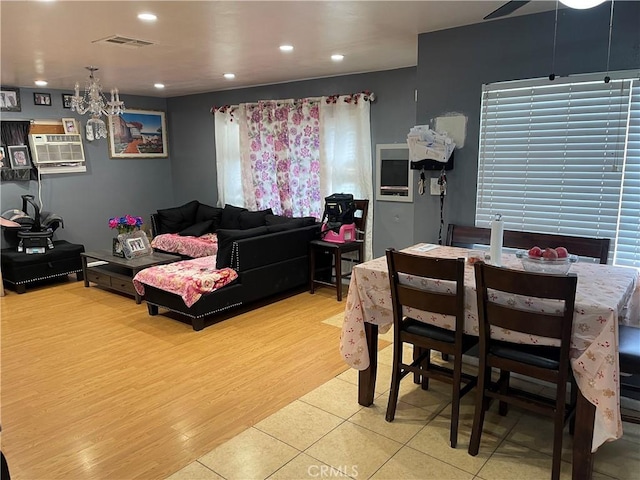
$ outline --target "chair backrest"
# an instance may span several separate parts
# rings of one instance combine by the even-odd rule
[[[574,273],[563,276],[525,272],[492,266],[480,261],[474,265],[477,291],[479,331],[481,355],[485,355],[492,341],[491,328],[504,329],[560,340],[561,356],[560,369],[569,370],[569,352],[574,311],[577,277]],[[506,301],[500,302],[500,294],[517,295],[528,298],[562,300],[564,308],[557,310],[548,307],[545,311],[529,310],[515,302]]]
[[[359,240],[364,240],[366,231],[366,223],[368,211],[369,200],[363,199],[356,199],[354,201],[356,209],[354,215],[354,222],[356,227],[357,233],[356,238]]]
[[[503,236],[503,246],[507,248],[528,249],[536,245],[542,248],[564,246],[572,254],[584,257],[596,258],[602,265],[607,263],[610,242],[609,238],[597,238],[583,237],[505,230]],[[470,248],[474,245],[490,245],[491,228],[456,225],[449,223],[446,241],[446,245],[451,246]]]
[[[403,317],[403,307],[408,307],[424,311],[447,315],[456,316],[456,339],[460,341],[464,328],[464,275],[465,259],[449,259],[420,256],[397,251],[391,248],[386,250],[386,255],[388,268],[394,319],[394,328],[398,329]],[[455,282],[455,292],[450,287],[445,291],[436,291],[420,287],[418,283],[407,283],[406,279],[402,281],[400,277],[403,274],[414,278],[431,279],[435,282],[448,281]]]

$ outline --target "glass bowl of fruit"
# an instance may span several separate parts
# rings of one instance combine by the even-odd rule
[[[566,248],[562,247],[550,248],[543,249],[539,247],[535,246],[528,250],[518,250],[515,255],[520,258],[524,269],[530,272],[562,275],[567,274],[570,269],[572,263],[578,262],[578,256],[569,254]]]

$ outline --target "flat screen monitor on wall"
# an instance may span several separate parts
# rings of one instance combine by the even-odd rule
[[[376,196],[377,200],[386,201],[413,202],[413,187],[412,182],[413,176],[413,172],[409,167],[409,152],[407,144],[378,144],[376,147],[376,161],[377,168],[376,175],[377,183]]]

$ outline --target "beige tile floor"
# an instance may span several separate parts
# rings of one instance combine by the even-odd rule
[[[550,478],[552,426],[550,420],[512,408],[506,417],[499,417],[493,405],[487,415],[479,454],[473,458],[467,452],[473,416],[473,392],[462,400],[458,445],[454,450],[448,444],[450,417],[450,386],[433,380],[429,391],[422,390],[409,379],[403,380],[395,420],[391,424],[385,421],[391,366],[391,345],[379,352],[379,368],[374,405],[365,408],[357,404],[357,371],[349,370],[307,394],[170,476],[167,480],[252,479],[308,479],[339,478],[400,480],[405,479],[501,479],[534,480]],[[594,479],[640,479],[640,426],[624,423],[624,438],[602,446],[595,456]],[[563,445],[562,479],[571,479],[571,436],[566,432]],[[532,390],[544,392],[543,386],[521,382]]]

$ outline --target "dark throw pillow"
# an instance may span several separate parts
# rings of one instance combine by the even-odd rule
[[[179,235],[184,236],[193,236],[198,237],[210,232],[213,232],[213,228],[214,220],[206,220],[195,224],[179,232]]]
[[[195,222],[198,223],[208,220],[213,220],[213,232],[220,226],[222,214],[223,209],[218,207],[214,207],[204,204],[199,204],[196,214]]]
[[[177,233],[194,224],[195,222],[196,213],[199,203],[198,201],[194,200],[181,206],[167,209],[158,210],[157,214],[159,221],[159,225],[158,226],[160,234],[169,233]]]
[[[268,231],[266,226],[243,230],[235,229],[217,229],[218,249],[216,263],[216,268],[218,269],[228,267],[233,268],[231,261],[233,242],[240,239],[266,234]]]
[[[239,216],[240,229],[247,229],[254,228],[266,225],[265,216],[273,214],[272,209],[269,208],[265,210],[252,212],[253,211],[249,211],[241,212]]]
[[[240,213],[248,211],[246,208],[226,204],[222,212],[219,228],[226,229],[241,229],[239,219]]]

